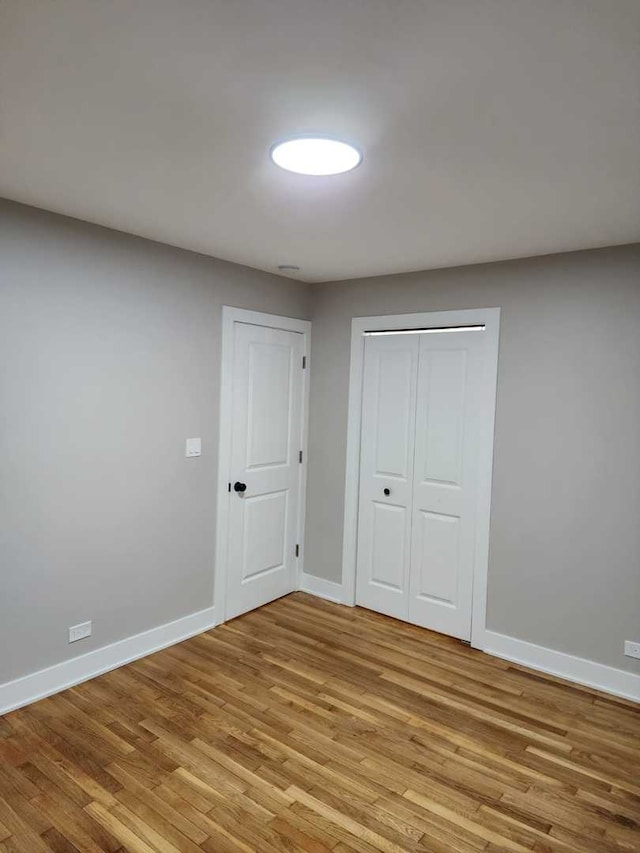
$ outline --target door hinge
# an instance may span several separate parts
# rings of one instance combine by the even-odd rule
[[[300,545],[296,544],[295,549],[295,556],[298,557],[299,557],[299,546]]]
[[[306,355],[302,357],[302,369],[306,369],[307,362],[307,358]]]
[[[303,452],[301,449],[299,452],[299,463],[302,463],[303,459]]]

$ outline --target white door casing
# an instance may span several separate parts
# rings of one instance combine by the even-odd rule
[[[217,534],[214,597],[217,624],[297,589],[301,567],[304,520],[305,454],[300,459],[306,440],[306,420],[308,393],[306,362],[310,324],[304,321],[227,308],[223,308],[223,348]]]
[[[474,439],[470,434],[463,444],[459,461],[464,471],[466,467],[464,445],[476,441],[475,490],[472,509],[468,498],[461,498],[459,485],[445,476],[445,471],[431,468],[415,467],[420,496],[414,510],[441,535],[443,551],[455,547],[459,557],[458,571],[467,571],[470,563],[473,579],[467,589],[471,599],[471,645],[481,649],[485,642],[486,620],[486,603],[495,409],[496,397],[500,316],[500,308],[489,308],[354,318],[352,324],[346,470],[342,581],[342,602],[351,605],[356,603],[356,567],[359,560],[358,525],[360,498],[361,437],[364,406],[365,349],[370,338],[364,334],[368,331],[426,329],[484,324],[484,332],[470,332],[481,337],[482,356],[477,367],[476,393],[467,398],[465,405],[476,413],[472,420]],[[410,590],[412,597],[411,612],[419,624],[427,611],[443,613],[455,609],[462,613],[468,605],[461,598],[455,608],[447,607],[446,599],[451,597],[451,588],[443,585],[444,578],[427,573],[419,584],[415,581]],[[450,355],[436,356],[436,373],[443,379],[448,372],[454,379],[461,356]],[[473,527],[472,541],[452,535],[459,524],[455,519],[468,516],[471,511],[473,524],[465,524],[466,531]],[[420,501],[430,493],[448,501],[448,511],[438,511],[437,504]],[[416,339],[442,339],[442,334],[405,336]],[[416,457],[428,453],[428,444],[420,449],[416,444]],[[450,625],[441,629],[458,636],[462,633]],[[423,382],[416,396],[427,393]],[[437,430],[431,434],[431,442],[439,440]],[[442,458],[443,463],[451,464],[451,456]],[[454,493],[460,506],[452,507]],[[455,515],[459,508],[466,511],[460,516]],[[418,403],[417,417],[426,417],[420,411]],[[434,357],[423,352],[422,359]],[[413,560],[421,560],[419,550]],[[455,337],[445,332],[444,337]],[[454,333],[467,336],[466,332]],[[464,482],[469,482],[467,473]]]

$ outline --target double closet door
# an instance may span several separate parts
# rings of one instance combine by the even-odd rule
[[[366,335],[363,386],[356,596],[358,605],[465,640],[470,640],[476,517],[481,378],[483,350],[482,330]]]

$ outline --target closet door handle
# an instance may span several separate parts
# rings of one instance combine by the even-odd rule
[[[391,492],[392,491],[388,488],[384,488],[384,490],[383,491],[385,496],[389,496]]]
[[[246,484],[239,481],[234,482],[234,491],[238,493],[243,493],[245,492],[247,487]]]

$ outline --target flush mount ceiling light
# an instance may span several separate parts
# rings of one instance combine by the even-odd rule
[[[271,157],[274,163],[283,169],[304,175],[321,176],[340,174],[351,170],[358,166],[362,159],[362,153],[350,144],[334,139],[323,137],[300,137],[284,141],[273,146],[271,150]]]

